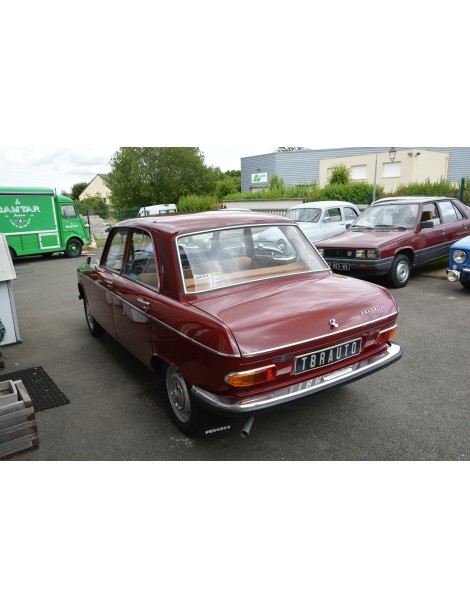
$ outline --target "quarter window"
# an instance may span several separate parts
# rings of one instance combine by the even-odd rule
[[[116,231],[114,235],[103,263],[102,263],[104,267],[114,272],[119,273],[121,272],[126,245],[127,235],[127,230],[121,229]]]
[[[457,221],[458,219],[462,219],[462,214],[457,215],[457,211],[455,207],[451,201],[442,201],[438,203],[441,213],[443,219],[443,223],[448,223]]]
[[[345,219],[347,221],[354,221],[358,216],[358,215],[354,209],[350,208],[343,208]]]

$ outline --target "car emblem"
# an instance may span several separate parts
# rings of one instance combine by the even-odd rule
[[[332,329],[333,328],[338,328],[339,326],[339,325],[336,321],[335,319],[331,319],[329,322],[329,323]]]
[[[353,253],[351,252],[353,251],[348,251],[347,254],[348,257],[351,257]]]

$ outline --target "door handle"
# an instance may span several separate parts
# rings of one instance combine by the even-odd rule
[[[138,302],[143,305],[143,308],[146,312],[150,305],[151,303],[140,297],[137,298]]]

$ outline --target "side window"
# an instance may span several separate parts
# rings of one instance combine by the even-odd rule
[[[127,234],[128,236],[127,230],[119,229],[113,236],[112,241],[106,255],[106,257],[101,264],[106,268],[116,273],[120,273],[122,269],[122,265],[126,246]]]
[[[324,218],[326,222],[341,222],[342,218],[341,216],[341,212],[340,208],[332,208],[327,210],[326,210]]]
[[[435,203],[428,203],[423,206],[423,210],[422,214],[421,221],[433,221],[434,225],[438,225],[441,223],[438,210]]]
[[[77,216],[76,210],[73,204],[64,204],[62,205],[61,206],[61,212],[62,218],[68,219],[71,218],[76,218]]]
[[[131,234],[128,252],[128,257],[126,261],[124,274],[130,278],[137,280],[153,288],[159,288],[156,266],[155,253],[152,237],[146,232],[135,230]]]
[[[344,213],[345,219],[347,222],[351,222],[355,220],[358,216],[358,215],[354,209],[350,208],[344,208]]]
[[[457,221],[457,217],[456,210],[454,206],[451,201],[439,201],[438,205],[442,215],[443,223],[448,223]]]

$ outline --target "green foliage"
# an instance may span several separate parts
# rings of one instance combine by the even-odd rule
[[[111,159],[111,171],[108,175],[107,183],[112,193],[112,204],[115,209],[148,206],[155,204],[170,203],[177,204],[180,198],[190,194],[205,195],[215,192],[215,184],[221,173],[219,169],[205,167],[203,154],[199,148],[189,147],[126,147],[118,150]]]
[[[78,201],[79,197],[85,189],[87,187],[87,183],[85,182],[81,182],[73,185],[71,191],[71,197],[74,201]]]
[[[179,212],[198,212],[205,211],[213,209],[217,209],[219,207],[219,203],[216,196],[212,195],[208,195],[204,196],[200,195],[187,195],[179,199],[177,206]]]
[[[424,182],[418,183],[414,183],[406,185],[402,184],[397,187],[396,191],[396,195],[409,196],[417,196],[421,195],[426,196],[447,196],[458,197],[460,193],[460,185],[454,185],[444,179],[442,179],[438,182],[431,183],[429,179]]]
[[[347,201],[356,204],[368,204],[372,202],[373,194],[373,185],[366,182],[351,182],[347,184],[329,184],[322,189],[321,190],[321,200],[338,200]],[[383,194],[383,188],[381,185],[377,185],[376,190],[376,198],[380,198]]]
[[[110,210],[106,203],[105,203],[101,197],[88,197],[82,200],[77,200],[76,203],[78,207],[81,214],[88,212],[92,212],[103,217],[104,218],[108,216]]]
[[[216,182],[215,190],[215,194],[218,201],[221,201],[225,198],[232,193],[236,193],[241,191],[241,177],[226,175],[221,179]]]
[[[342,185],[350,183],[351,177],[351,169],[344,164],[335,164],[332,169],[331,175],[328,181],[328,184],[342,184]]]

